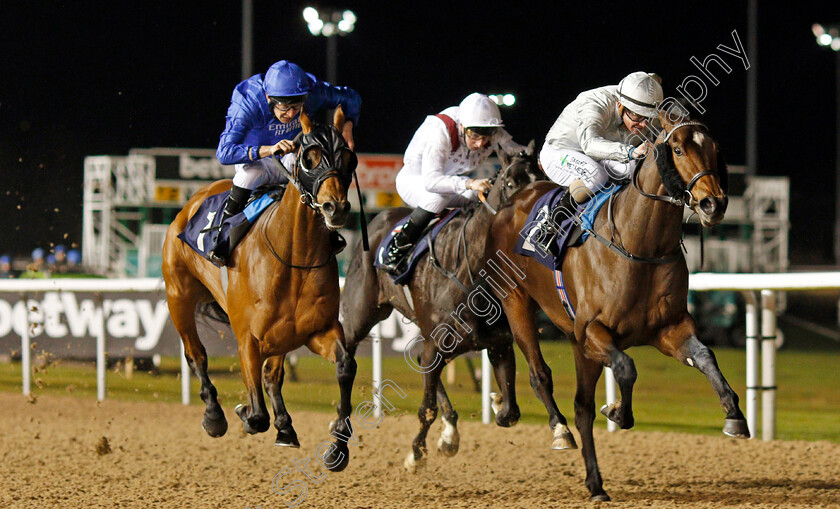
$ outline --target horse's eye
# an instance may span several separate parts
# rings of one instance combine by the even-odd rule
[[[506,184],[506,185],[508,188],[512,188],[514,187],[513,182],[508,181]]]
[[[680,147],[676,146],[673,149],[674,153],[678,156],[684,155]]]
[[[321,150],[318,146],[314,146],[305,150],[303,154],[302,161],[302,166],[304,170],[310,171],[317,167],[320,162],[322,154]]]

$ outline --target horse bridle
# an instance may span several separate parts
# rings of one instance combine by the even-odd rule
[[[696,174],[686,185],[685,193],[687,196],[687,200],[669,195],[660,195],[648,193],[642,190],[638,183],[640,169],[633,172],[632,181],[633,185],[637,192],[646,197],[654,200],[663,201],[681,208],[685,206],[692,207],[697,201],[691,192],[695,184],[702,178],[706,176],[715,176],[714,172],[710,170],[704,170]],[[693,126],[700,126],[708,130],[707,126],[701,122],[697,121],[687,121],[676,124],[667,134],[660,145],[665,145],[673,133],[682,127]],[[645,159],[642,165],[646,163],[648,159]]]
[[[429,237],[429,245],[430,261],[433,267],[455,283],[460,289],[466,293],[470,292],[469,288],[458,279],[456,274],[444,268],[438,261],[434,249],[433,241]],[[466,229],[469,222],[474,216],[474,214],[467,217],[460,229],[458,241],[459,248],[456,254],[456,260],[460,260],[459,256],[461,248],[463,248],[470,284],[474,286],[475,282],[469,263],[469,257],[466,239]],[[493,177],[489,179],[492,185],[496,183],[495,182],[500,175],[507,174],[514,164],[512,157],[510,162],[507,166],[503,168]],[[498,212],[487,200],[486,196],[479,194],[479,200],[488,210],[491,215],[496,215]],[[530,157],[522,150],[517,156],[525,158]],[[503,203],[510,197],[502,195],[499,203]],[[503,183],[503,189],[499,192],[504,194],[506,185],[507,184]]]
[[[332,135],[328,138],[321,133],[310,132],[305,134],[301,131],[293,141],[298,147],[295,162],[295,167],[292,175],[287,174],[301,195],[301,202],[322,213],[323,204],[319,203],[316,198],[319,187],[327,179],[333,177],[337,178],[348,188],[356,172],[357,160],[354,152],[350,151],[353,157],[348,166],[349,174],[345,175],[336,165],[343,149],[349,150],[341,135],[335,127],[331,126],[327,131]],[[304,154],[313,146],[319,147],[322,152],[320,160],[314,168],[308,168],[303,159]],[[333,167],[319,173],[313,178],[308,174],[328,164],[328,161],[333,163]],[[306,187],[304,180],[311,181],[311,193]],[[301,167],[306,173],[306,179],[302,178],[300,171]]]

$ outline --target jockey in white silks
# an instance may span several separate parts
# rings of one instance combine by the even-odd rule
[[[651,145],[640,133],[653,121],[664,95],[658,75],[642,72],[634,72],[625,77],[617,86],[607,86],[583,92],[563,110],[547,134],[545,143],[540,153],[540,163],[547,176],[555,183],[570,188],[560,205],[574,212],[576,202],[581,203],[586,201],[611,180],[621,180],[630,178],[637,164],[637,160],[645,157]]]
[[[463,206],[478,198],[478,193],[487,193],[491,187],[490,179],[472,179],[466,175],[478,168],[497,147],[508,153],[523,151],[525,147],[514,142],[510,134],[505,130],[497,104],[484,94],[474,93],[466,97],[458,106],[445,109],[440,114],[428,116],[410,141],[404,156],[404,165],[396,177],[396,190],[405,203],[414,208],[408,221],[395,237],[381,267],[385,271],[392,274],[400,274],[404,269],[404,257],[412,248],[431,219],[446,208]]]

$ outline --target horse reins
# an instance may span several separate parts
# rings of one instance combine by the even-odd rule
[[[662,201],[681,208],[697,202],[691,193],[691,190],[700,178],[707,176],[712,176],[715,174],[710,170],[703,170],[695,175],[687,184],[685,192],[689,199],[685,201],[680,198],[676,198],[669,195],[660,195],[648,193],[641,189],[638,183],[638,176],[640,171],[633,171],[632,182],[634,187],[641,195],[654,200]],[[707,126],[701,122],[697,121],[687,121],[676,124],[671,130],[667,132],[661,144],[665,144],[674,132],[683,127],[690,126],[700,126],[708,130]],[[642,165],[646,164],[643,161]]]
[[[444,268],[439,262],[435,253],[433,241],[429,236],[429,245],[430,259],[432,266],[442,274],[454,282],[460,289],[466,293],[470,292],[469,288],[458,279],[457,275]],[[474,279],[469,262],[469,256],[466,241],[466,228],[469,222],[475,215],[471,214],[465,220],[460,230],[457,244],[456,260],[459,260],[460,246],[463,246],[464,254],[464,258],[466,261],[467,271],[471,285],[474,285]],[[483,193],[479,193],[479,201],[487,208],[491,215],[495,215],[499,212],[488,202],[486,197]],[[498,172],[497,176],[490,180],[494,183],[498,175],[508,172],[513,165],[513,161],[509,165]]]
[[[621,245],[615,242],[613,207],[614,194],[609,197],[608,204],[608,223],[610,227],[610,240],[603,237],[592,229],[583,229],[610,249],[624,258],[636,262],[654,264],[666,264],[680,259],[682,255],[680,248],[682,241],[673,254],[659,257],[643,257],[632,254]],[[701,177],[716,175],[710,170],[704,170],[698,173],[687,183],[685,192],[688,197],[687,201],[668,195],[658,195],[645,192],[638,183],[639,170],[633,172],[632,183],[635,190],[645,197],[657,201],[662,201],[681,208],[697,202],[690,191]],[[680,128],[695,125],[709,129],[702,122],[696,121],[679,122],[667,133],[661,144],[666,143],[673,133]],[[701,232],[701,247],[702,245],[702,230]]]

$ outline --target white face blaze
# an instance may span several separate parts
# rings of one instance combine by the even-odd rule
[[[702,146],[704,142],[705,138],[704,134],[703,133],[699,131],[695,131],[693,135],[693,139],[695,143],[699,146]]]

